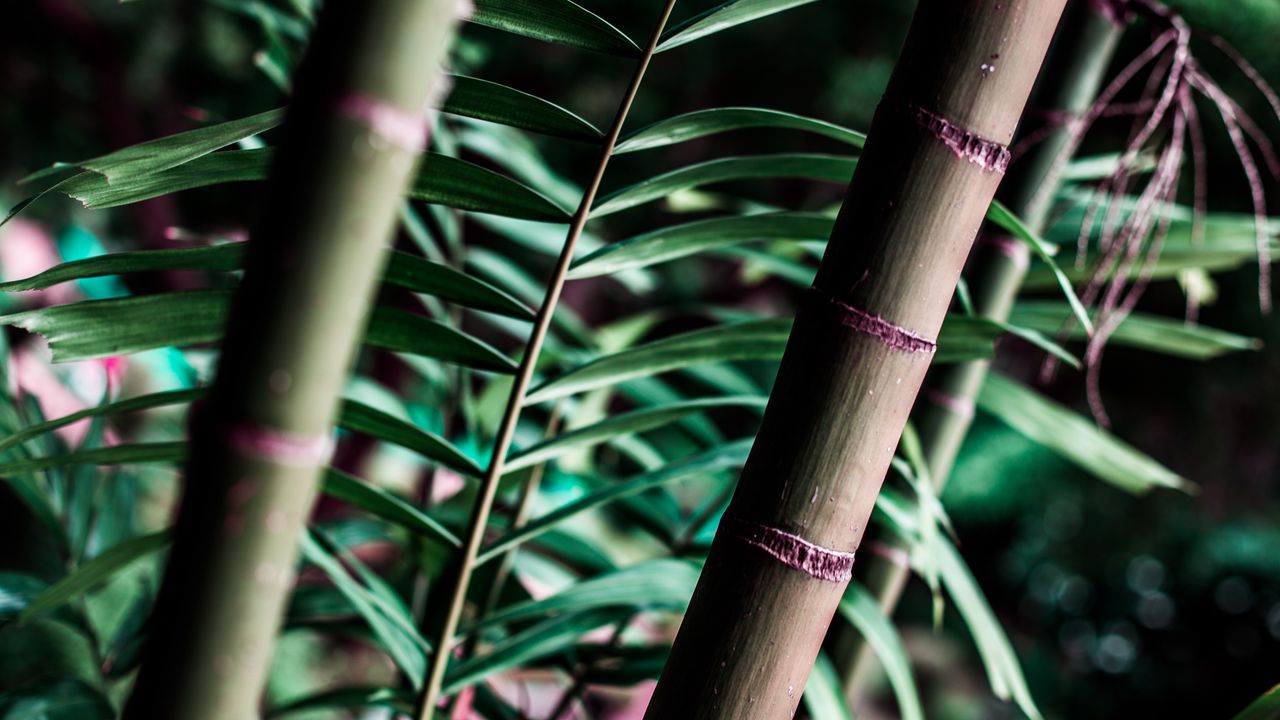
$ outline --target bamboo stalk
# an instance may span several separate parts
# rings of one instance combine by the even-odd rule
[[[1058,186],[1063,168],[1058,161],[1063,149],[1074,139],[1072,122],[1088,110],[1097,95],[1125,25],[1112,3],[1101,0],[1078,0],[1069,6],[1035,95],[1037,109],[1059,125],[1013,165],[997,196],[1035,232],[1044,232],[1054,194],[1041,188]],[[943,491],[974,413],[974,403],[991,365],[986,360],[936,368],[931,372],[913,414],[937,492]],[[1026,245],[989,228],[977,244],[965,272],[976,316],[1006,321],[1026,272],[1029,256]],[[844,667],[843,687],[846,700],[853,710],[876,658],[851,627],[841,624],[835,643],[838,666]],[[865,582],[887,614],[891,615],[907,582],[910,570],[905,563],[889,560],[903,554],[892,549],[883,556],[873,556],[864,574]]]
[[[1007,163],[1009,143],[1066,0],[959,1],[923,0],[917,9],[906,44],[880,107],[814,284],[798,312],[763,423],[647,713],[646,718],[788,718],[793,716],[830,620],[850,578],[853,559],[903,427],[933,355],[934,343],[971,245]]]
[[[329,0],[323,10],[291,103],[263,214],[252,236],[244,280],[237,291],[215,381],[206,403],[192,414],[191,453],[175,538],[138,680],[123,716],[129,720],[243,720],[256,717],[284,607],[292,585],[300,538],[331,448],[332,421],[380,275],[403,192],[414,173],[426,138],[428,97],[441,83],[440,67],[450,44],[456,0]]]
[[[461,619],[478,554],[483,541],[488,519],[505,466],[505,462],[544,341],[561,294],[577,243],[584,229],[625,122],[677,0],[665,0],[652,34],[637,64],[609,130],[603,141],[599,161],[570,224],[566,239],[549,281],[547,292],[535,318],[533,330],[518,369],[498,431],[488,467],[468,524],[468,535],[458,564],[449,605],[436,640],[429,664],[424,691],[419,699],[416,716],[420,720],[431,718],[441,693],[445,674],[455,643],[456,630]]]

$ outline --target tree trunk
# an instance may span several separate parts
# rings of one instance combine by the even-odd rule
[[[763,423],[730,507],[722,523],[646,718],[787,718],[793,716],[828,625],[850,577],[853,558],[899,438],[934,351],[934,343],[973,240],[1007,164],[1009,143],[1066,0],[1010,0],[975,2],[922,0],[815,280],[798,313]]]
[[[1054,164],[1072,135],[1071,120],[1079,118],[1094,102],[1124,28],[1124,20],[1116,15],[1115,5],[1105,0],[1076,0],[1066,14],[1035,94],[1036,111],[1059,126],[1014,163],[998,194],[1000,198],[1034,233],[1044,232],[1054,194],[1038,192],[1045,186],[1057,187],[1062,169]],[[942,493],[973,417],[975,400],[989,369],[987,360],[934,368],[913,413],[936,492]],[[1030,261],[1026,245],[990,227],[976,245],[966,273],[975,314],[998,321],[1007,320]],[[873,655],[847,626],[836,644],[837,664],[845,668],[844,693],[852,709],[860,693]],[[863,576],[887,614],[891,615],[906,584],[910,568],[881,556],[873,556]]]
[[[331,448],[332,422],[378,282],[403,192],[414,174],[428,129],[426,109],[452,34],[455,0],[328,0],[298,79],[262,217],[252,236],[244,278],[235,299],[215,381],[207,402],[192,413],[191,452],[175,538],[138,680],[124,716],[129,719],[240,720],[257,717],[276,635],[295,572],[299,539]]]

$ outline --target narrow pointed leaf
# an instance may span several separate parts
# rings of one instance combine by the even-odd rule
[[[642,409],[609,417],[599,422],[572,430],[517,452],[510,456],[504,466],[507,472],[513,472],[554,459],[568,452],[594,446],[620,436],[644,432],[676,422],[691,415],[709,410],[730,407],[749,407],[763,410],[768,398],[761,396],[725,396],[720,397],[678,402],[663,406]]]
[[[659,53],[694,41],[698,39],[769,15],[812,2],[814,0],[730,0],[722,4],[669,29],[658,47]]]
[[[607,275],[631,269],[648,267],[699,253],[758,240],[826,241],[835,219],[823,214],[785,212],[708,219],[652,231],[601,248],[575,261],[568,275],[572,279]]]
[[[384,282],[416,292],[427,294],[471,308],[488,311],[520,319],[533,319],[533,313],[527,306],[506,292],[485,281],[441,263],[434,262],[418,256],[398,251],[392,251],[384,276]]]
[[[18,621],[24,623],[41,616],[90,591],[136,561],[167,546],[169,538],[165,531],[137,537],[109,548],[91,560],[82,564],[60,581],[51,586],[31,601],[18,616]]]
[[[204,395],[203,389],[170,391],[145,395],[87,408],[62,417],[49,420],[28,426],[0,440],[0,452],[39,436],[85,419],[109,416],[159,407],[189,403]]]
[[[840,679],[834,664],[826,652],[820,652],[815,661],[814,666],[806,683],[802,701],[809,717],[827,720],[854,720],[842,693]]]
[[[1199,325],[1192,325],[1183,321],[1145,314],[1131,314],[1119,325],[1110,339],[1110,343],[1143,349],[1184,358],[1205,360],[1233,352],[1261,349],[1261,340]],[[1020,302],[1013,307],[1010,318],[1011,323],[1049,334],[1057,333],[1071,315],[1069,308],[1057,302]],[[1073,324],[1069,331],[1070,339],[1084,339],[1084,333],[1078,325]]]
[[[1242,711],[1233,718],[1233,720],[1280,720],[1280,685],[1277,685],[1259,697]]]
[[[1042,445],[1104,480],[1127,492],[1142,493],[1157,486],[1190,491],[1192,485],[1148,456],[1096,426],[1093,422],[1014,381],[993,373],[986,379],[977,401],[980,407],[1030,439]]]
[[[829,122],[778,110],[748,107],[723,107],[690,112],[657,122],[628,135],[615,149],[615,155],[664,147],[711,135],[747,128],[789,129],[812,133],[860,148],[865,144],[866,135]]]
[[[480,477],[484,471],[475,461],[464,454],[446,440],[411,423],[353,400],[345,400],[341,408],[339,425],[345,429],[369,435],[384,441],[409,449],[467,476]]]
[[[876,655],[884,669],[898,704],[902,720],[924,720],[919,693],[911,668],[909,657],[897,629],[886,615],[876,600],[864,587],[857,583],[850,583],[837,611],[858,631]]]
[[[1092,333],[1093,327],[1089,316],[1074,290],[1071,281],[1052,257],[1056,249],[1028,227],[1011,211],[998,201],[992,201],[986,218],[1028,244],[1034,253],[1049,269],[1052,273],[1075,316],[1088,333]]]
[[[668,172],[621,189],[601,198],[591,212],[591,217],[599,217],[635,207],[669,195],[676,192],[714,183],[739,180],[769,178],[797,178],[838,183],[848,183],[857,161],[854,157],[823,154],[784,154],[729,157],[699,163]]]
[[[599,141],[603,134],[590,123],[566,109],[536,96],[496,83],[472,77],[451,75],[453,87],[441,109],[449,113],[484,120],[548,135],[587,141]]]
[[[135,176],[113,183],[100,174],[92,172],[81,173],[59,184],[55,189],[80,201],[88,208],[109,208],[133,203],[176,192],[226,183],[260,181],[265,179],[273,154],[272,148],[249,150],[231,150],[206,155],[164,171]],[[544,197],[511,179],[468,162],[436,153],[428,153],[422,169],[410,189],[409,196],[429,203],[437,203],[464,210],[542,221],[561,222],[567,220],[568,213]]]
[[[627,56],[637,56],[641,49],[618,29],[597,15],[569,0],[473,0],[474,10],[469,20],[473,23],[544,41],[606,53]]]

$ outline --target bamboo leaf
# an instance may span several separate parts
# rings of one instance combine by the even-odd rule
[[[724,217],[693,222],[648,232],[599,249],[576,260],[572,266],[568,278],[575,279],[607,275],[627,270],[652,266],[699,253],[757,240],[802,240],[825,241],[829,235],[834,219],[824,214],[783,212],[755,215]]]
[[[91,560],[80,565],[68,575],[35,597],[18,616],[18,621],[23,624],[39,617],[92,590],[138,560],[167,546],[169,538],[165,531],[136,537],[109,548]]]
[[[653,488],[742,466],[754,440],[749,438],[727,443],[711,450],[679,460],[653,471],[604,487],[533,520],[521,528],[507,533],[479,553],[476,564],[483,564],[547,532],[568,519],[626,497],[632,496]]]
[[[745,360],[779,360],[790,334],[791,320],[778,318],[745,321],[679,334],[590,360],[542,383],[530,391],[525,403],[533,404],[590,390],[701,364]],[[1003,330],[998,325],[978,319],[955,315],[948,317],[939,339],[939,349],[934,358],[935,363],[959,362],[990,357],[993,352],[993,340]]]
[[[603,608],[654,609],[682,610],[686,607],[698,580],[699,568],[690,562],[674,559],[657,559],[612,572],[575,584],[556,594],[540,600],[530,600],[510,605],[495,612],[473,625],[464,632],[473,632],[482,628],[521,622],[544,616],[567,614]]]
[[[6,450],[36,437],[85,419],[109,416],[159,407],[189,403],[204,395],[204,391],[198,389],[172,391],[150,394],[90,407],[59,418],[52,419],[28,426],[0,440],[0,451]]]
[[[1142,493],[1154,487],[1165,487],[1191,492],[1192,485],[1154,460],[1098,427],[1087,419],[1012,380],[993,373],[986,379],[977,401],[980,407],[1030,439],[1042,445],[1104,480],[1127,492]]]
[[[1261,349],[1261,340],[1221,330],[1156,316],[1136,313],[1126,317],[1110,338],[1110,343],[1143,349],[1179,357],[1201,360],[1211,359],[1232,352]],[[1070,316],[1069,308],[1054,302],[1027,301],[1016,304],[1012,309],[1010,321],[1015,324],[1045,333],[1058,333]],[[1083,330],[1073,323],[1068,332],[1071,339],[1084,339]]]
[[[113,720],[117,715],[108,698],[94,688],[78,679],[62,679],[37,682],[0,693],[0,718],[7,720]]]
[[[895,695],[903,720],[923,720],[924,716],[919,694],[911,668],[909,657],[896,628],[871,594],[862,586],[856,582],[849,585],[839,606],[839,612],[860,634],[879,659]]]
[[[80,201],[88,208],[100,209],[125,205],[180,191],[227,183],[265,180],[274,151],[269,148],[248,150],[229,150],[206,155],[163,171],[128,177],[120,182],[108,182],[104,176],[94,172],[81,173],[59,184],[56,190]],[[544,197],[511,179],[468,162],[437,153],[428,153],[422,169],[408,192],[410,197],[429,203],[439,203],[462,210],[542,221],[560,222],[567,221],[568,213]]]
[[[847,183],[858,160],[853,157],[823,154],[794,154],[783,154],[729,157],[699,163],[674,170],[642,181],[609,194],[599,200],[590,213],[593,218],[632,208],[680,191],[720,182],[765,178],[797,178],[840,183]]]
[[[987,214],[988,219],[1028,244],[1034,253],[1048,268],[1053,275],[1077,319],[1088,333],[1092,333],[1093,327],[1088,314],[1075,292],[1070,280],[1052,257],[1056,249],[1029,228],[1006,207],[997,200],[993,200]]]
[[[679,402],[657,407],[647,408],[608,417],[600,422],[577,428],[519,451],[511,455],[505,464],[506,472],[510,473],[557,458],[566,453],[606,442],[619,436],[640,433],[676,422],[691,415],[713,409],[728,407],[748,407],[763,410],[768,398],[761,396],[724,396],[720,397]]]
[[[747,128],[764,128],[797,130],[816,134],[859,148],[865,143],[866,135],[829,122],[778,110],[748,107],[723,107],[690,112],[657,122],[630,134],[616,146],[615,155],[664,147],[711,135]]]
[[[44,308],[0,316],[0,324],[11,325],[46,336],[56,362],[111,356],[168,346],[182,347],[218,341],[225,325],[230,293],[225,291],[193,291],[84,302]],[[496,372],[512,372],[516,365],[491,346],[441,323],[402,310],[377,306],[371,314],[365,337],[366,344],[394,351],[430,357]]]
[[[588,121],[560,106],[538,97],[501,84],[467,76],[453,75],[451,92],[441,109],[449,113],[483,120],[553,136],[594,142],[602,139],[602,133]]]
[[[1258,698],[1232,719],[1234,720],[1280,720],[1280,685],[1277,685]]]
[[[409,449],[467,476],[476,477],[483,475],[483,469],[473,460],[444,439],[411,423],[353,400],[345,400],[340,411],[339,425],[345,429],[369,435],[383,441]]]
[[[56,455],[23,459],[0,464],[0,477],[28,475],[56,468],[80,465],[100,465],[107,466],[179,462],[186,458],[187,444],[182,441],[164,442],[129,444],[74,451]]]
[[[61,283],[88,278],[144,272],[179,270],[196,270],[210,272],[228,272],[243,268],[246,245],[242,243],[225,243],[208,247],[118,252],[64,263],[27,278],[0,283],[0,293],[44,289]],[[507,293],[488,283],[442,264],[400,251],[390,251],[384,282],[418,292],[433,295],[465,306],[524,319],[532,319],[532,311]]]
[[[819,652],[807,682],[802,699],[809,716],[826,720],[853,720],[841,690],[839,676],[832,661],[825,652]]]
[[[622,32],[600,17],[570,0],[474,0],[474,11],[469,20],[474,23],[506,31],[514,34],[549,42],[617,55],[634,56],[639,54],[640,48]]]
[[[248,117],[176,134],[130,146],[89,160],[57,163],[25,178],[21,182],[27,183],[68,170],[79,168],[100,174],[107,183],[126,183],[179,166],[277,126],[283,121],[283,109],[275,109]]]
[[[662,52],[689,43],[706,36],[770,15],[814,1],[812,0],[729,0],[722,4],[669,29],[658,47],[657,52]]]

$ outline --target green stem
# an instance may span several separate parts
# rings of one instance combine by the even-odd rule
[[[564,245],[555,265],[544,300],[536,316],[532,333],[516,375],[499,428],[491,458],[468,524],[469,530],[457,571],[449,606],[436,640],[427,673],[426,684],[417,709],[418,720],[429,720],[439,699],[449,658],[455,643],[455,636],[462,614],[489,516],[504,469],[505,462],[543,343],[561,294],[577,243],[585,227],[621,131],[675,4],[677,0],[666,0],[649,41],[638,62],[608,133],[604,139],[598,164],[570,224]]]
[[[454,0],[369,0],[327,3],[296,85],[262,218],[253,232],[244,279],[236,295],[212,392],[192,417],[191,450],[175,541],[158,601],[140,674],[123,716],[128,719],[241,720],[258,716],[274,644],[297,563],[298,546],[330,448],[333,421],[391,240],[400,199],[415,172],[427,126],[424,112],[452,37]]]
[[[1066,0],[1011,0],[981,3],[921,0],[905,46],[876,117],[812,289],[799,309],[760,431],[717,535],[646,717],[749,720],[793,717],[832,616],[850,579],[852,561],[916,395],[933,355],[934,344],[969,250],[1007,164],[1007,148]]]
[[[1105,74],[1123,30],[1111,14],[1091,0],[1077,0],[1067,12],[1036,93],[1036,104],[1052,118],[1078,118],[1091,106],[1105,78]],[[913,414],[937,492],[942,493],[972,419],[974,402],[991,365],[982,361],[934,368]],[[1055,164],[1065,146],[1073,140],[1071,123],[1066,121],[1012,165],[998,197],[1036,233],[1043,233],[1050,213],[1053,193],[1040,192],[1044,186],[1057,187],[1062,168]],[[1026,272],[1029,255],[1025,245],[996,235],[987,235],[988,242],[978,242],[965,274],[976,315],[999,321],[1006,321]],[[855,707],[875,660],[873,652],[856,636],[856,631],[842,623],[836,641],[838,666],[844,667],[843,689],[851,710]],[[896,564],[882,556],[872,556],[863,578],[888,615],[892,615],[911,571],[903,563]]]

